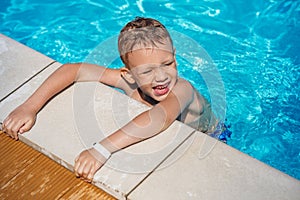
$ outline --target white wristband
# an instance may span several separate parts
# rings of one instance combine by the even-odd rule
[[[93,144],[93,148],[96,150],[107,159],[111,156],[111,152],[107,150],[104,146],[97,142],[98,143],[95,143]]]

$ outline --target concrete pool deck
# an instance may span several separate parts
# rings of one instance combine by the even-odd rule
[[[299,199],[300,193],[300,182],[293,178],[265,164],[203,134],[177,121],[163,133],[154,137],[115,153],[109,160],[97,173],[93,184],[119,199],[250,199]],[[72,171],[75,157],[82,151],[123,125],[135,116],[148,108],[113,89],[99,83],[76,83],[52,99],[38,114],[35,126],[27,133],[20,136],[20,140],[51,158],[68,169]],[[58,68],[61,64],[3,35],[0,35],[0,74],[2,83],[0,89],[0,122],[16,107],[29,97],[32,93],[52,72]]]

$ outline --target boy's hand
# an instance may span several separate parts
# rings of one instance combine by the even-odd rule
[[[34,125],[36,117],[36,113],[25,106],[22,106],[22,105],[18,107],[8,115],[8,116],[3,122],[2,127],[2,131],[4,132],[14,139],[16,140],[20,139],[18,137],[18,133],[22,133],[21,134],[31,129],[32,126]]]
[[[106,157],[105,159],[98,151],[93,148],[89,149],[88,149],[80,153],[80,155],[75,159],[75,163],[74,170],[76,176],[81,178],[82,179],[87,182],[92,182],[94,175],[102,166],[106,161]]]

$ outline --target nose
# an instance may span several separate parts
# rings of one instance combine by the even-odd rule
[[[155,80],[158,82],[163,82],[167,80],[168,78],[167,74],[164,70],[159,67],[155,69]]]

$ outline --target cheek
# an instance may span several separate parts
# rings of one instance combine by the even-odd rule
[[[168,72],[168,74],[172,77],[177,77],[178,75],[176,68],[172,68],[174,69],[170,69]]]
[[[175,62],[173,65],[168,68],[168,71],[169,73],[175,75],[173,74],[177,74],[177,66]]]
[[[150,85],[151,85],[152,81],[151,80],[149,77],[147,77],[140,79],[136,79],[136,82],[139,87],[146,87]]]

